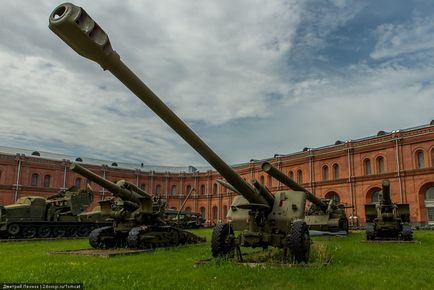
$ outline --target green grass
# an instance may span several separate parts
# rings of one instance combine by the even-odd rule
[[[306,266],[281,267],[283,266],[249,267],[225,260],[215,260],[200,266],[194,266],[195,261],[210,258],[210,244],[167,250],[159,250],[134,256],[122,256],[109,258],[78,256],[50,256],[47,252],[90,247],[86,240],[74,240],[0,243],[0,282],[38,283],[84,283],[85,289],[263,289],[434,289],[434,231],[416,231],[414,235],[417,243],[362,243],[364,232],[355,232],[344,238],[332,238],[322,237],[314,239],[315,256],[325,255],[333,259],[329,265],[316,262]],[[210,230],[197,230],[197,234],[205,236],[210,240]]]

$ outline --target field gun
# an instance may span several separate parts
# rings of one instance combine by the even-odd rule
[[[366,230],[366,236],[367,240],[374,240],[397,239],[405,240],[409,241],[413,239],[412,230],[410,223],[410,213],[409,204],[397,204],[392,202],[390,195],[390,184],[389,180],[383,180],[382,185],[382,189],[379,193],[378,198],[378,203],[374,204],[365,204]]]
[[[306,194],[306,199],[312,202],[305,216],[305,220],[310,230],[327,231],[335,232],[340,231],[348,232],[348,220],[345,213],[344,205],[333,199],[319,198],[297,183],[273,166],[268,162],[264,162],[262,165],[262,170],[288,187],[293,190],[301,191]]]
[[[99,201],[102,216],[108,217],[112,225],[96,229],[89,234],[89,241],[92,247],[97,248],[107,248],[120,247],[141,248],[159,247],[201,242],[202,239],[191,233],[170,225],[163,220],[165,205],[158,197],[155,197],[141,189],[135,185],[124,180],[121,180],[115,183],[109,181],[87,169],[75,163],[70,166],[71,170],[85,177],[89,180],[109,190],[115,198]]]
[[[214,257],[227,255],[233,253],[236,248],[240,258],[239,246],[264,247],[272,246],[284,249],[284,256],[286,261],[290,252],[292,260],[299,262],[307,262],[309,257],[310,239],[308,228],[304,220],[304,212],[306,197],[305,193],[297,191],[291,192],[285,191],[277,192],[275,198],[266,187],[255,180],[252,185],[245,181],[204,142],[121,61],[120,57],[112,48],[108,36],[82,8],[66,2],[54,9],[49,18],[49,28],[80,55],[96,62],[105,70],[109,71],[127,87],[218,171],[238,194],[235,198],[227,217],[233,222],[218,225],[213,229],[211,248]],[[234,231],[240,231],[239,235],[235,236]]]

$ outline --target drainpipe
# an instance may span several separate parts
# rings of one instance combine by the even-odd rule
[[[313,186],[313,160],[312,149],[309,149],[309,181],[311,190],[314,195],[315,195],[315,192]]]
[[[24,155],[17,154],[18,160],[17,178],[16,181],[16,189],[14,199],[15,202],[18,198],[18,193],[20,188],[20,184],[19,183],[21,174],[22,164],[22,158]]]
[[[357,214],[357,210],[355,204],[354,196],[353,191],[353,183],[352,179],[353,175],[351,155],[351,148],[348,148],[347,151],[347,158],[348,174],[349,192],[352,208],[352,213],[353,219]],[[349,146],[351,146],[351,141],[347,141]]]
[[[67,172],[68,160],[64,159],[63,158],[64,168],[63,183],[62,191],[63,190],[67,189],[66,188],[67,178]]]
[[[399,144],[399,138],[395,138],[395,148],[397,167],[397,175],[399,183],[400,200],[400,204],[404,202],[403,195],[402,178],[400,173],[401,169],[400,170],[401,165],[400,163]],[[396,131],[397,134],[400,131]]]

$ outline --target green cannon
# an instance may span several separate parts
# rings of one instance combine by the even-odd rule
[[[235,197],[227,218],[233,222],[218,225],[214,228],[211,246],[213,257],[231,255],[236,250],[241,258],[240,246],[267,248],[269,245],[283,249],[285,260],[291,255],[292,260],[299,262],[307,262],[309,258],[310,240],[308,228],[304,220],[305,192],[289,191],[277,192],[275,197],[262,185],[256,181],[252,185],[248,183],[227,164],[201,139],[136,76],[121,60],[118,54],[112,49],[108,36],[94,20],[80,7],[65,2],[54,9],[49,18],[49,28],[80,55],[96,62],[105,70],[109,71],[116,77],[215,168],[239,195]],[[239,236],[234,235],[235,231],[240,231]]]
[[[310,230],[327,231],[335,232],[342,231],[348,232],[348,220],[344,208],[346,207],[334,199],[319,198],[291,179],[282,172],[273,166],[268,162],[264,162],[262,165],[262,170],[288,187],[293,190],[305,192],[307,201],[308,199],[311,203],[311,204],[305,216],[305,220]]]
[[[399,239],[409,241],[413,239],[412,230],[410,223],[410,213],[409,204],[397,204],[392,202],[390,195],[390,184],[389,180],[383,180],[382,185],[382,189],[379,193],[378,203],[374,204],[365,204],[366,230],[366,236],[367,240],[376,240]]]
[[[135,185],[123,180],[113,183],[87,169],[75,163],[71,164],[71,170],[85,177],[89,180],[109,190],[114,196],[114,198],[100,201],[101,214],[112,221],[112,225],[96,229],[90,233],[89,238],[90,245],[95,248],[110,248],[117,247],[140,248],[151,248],[201,242],[203,239],[191,233],[170,225],[163,220],[165,208],[165,204],[158,198],[142,190]]]

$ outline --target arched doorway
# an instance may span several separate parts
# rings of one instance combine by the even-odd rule
[[[375,187],[373,188],[371,188],[366,195],[366,204],[371,204],[380,202],[379,201],[379,193],[381,192],[381,188]]]
[[[335,200],[336,202],[340,202],[340,198],[339,194],[333,191],[329,192],[325,195],[325,198]]]
[[[426,208],[427,216],[427,220],[428,224],[434,224],[434,185],[430,185],[425,191],[423,197],[424,195],[424,203]]]

